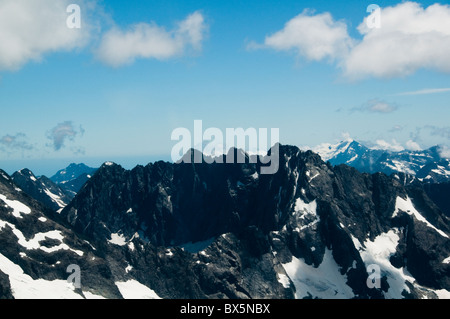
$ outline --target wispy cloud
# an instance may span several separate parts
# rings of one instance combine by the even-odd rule
[[[435,136],[439,136],[450,140],[450,126],[440,127],[432,125],[426,125],[425,128],[430,130],[430,134]]]
[[[75,127],[72,121],[64,121],[66,122],[60,123],[50,130],[47,134],[47,138],[52,142],[51,146],[53,147],[55,151],[58,151],[64,147],[67,140],[74,141],[75,137],[79,135],[84,135],[84,129],[80,126],[79,130]]]
[[[378,139],[377,141],[376,139],[375,145],[371,147],[373,149],[386,150],[390,151],[399,152],[404,150],[404,147],[398,142],[394,139],[390,142],[387,141],[382,139]]]
[[[33,145],[32,145],[28,142],[25,134],[23,133],[18,133],[14,135],[6,135],[0,138],[0,150],[2,150],[9,153],[16,150],[31,150],[33,149]]]
[[[405,128],[401,125],[395,125],[388,131],[392,133],[396,132],[399,132],[403,130]]]
[[[439,153],[441,157],[447,158],[450,159],[450,148],[444,145],[442,145],[439,149]]]
[[[361,106],[352,108],[349,112],[356,112],[354,111],[364,112],[375,113],[386,114],[391,113],[398,109],[398,105],[391,103],[378,99],[371,99],[365,103]]]
[[[441,93],[450,92],[450,88],[434,88],[430,89],[423,89],[414,91],[398,93],[399,94],[394,94],[397,96],[402,96],[417,95],[421,95],[434,94]]]

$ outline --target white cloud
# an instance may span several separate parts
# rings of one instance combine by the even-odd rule
[[[388,78],[408,76],[420,69],[430,69],[450,73],[450,5],[435,4],[424,9],[419,3],[411,2],[403,2],[394,6],[382,8],[380,12],[381,22],[380,28],[369,28],[367,25],[368,15],[357,28],[361,35],[361,39],[354,39],[348,34],[346,22],[340,21],[334,21],[330,13],[323,13],[315,15],[310,14],[306,11],[287,22],[283,29],[267,37],[263,47],[283,51],[295,50],[299,56],[312,61],[319,61],[327,58],[335,62],[336,66],[340,68],[345,76],[350,79],[359,79],[369,77]],[[250,48],[258,48],[257,44],[250,42]]]
[[[448,57],[450,53],[450,6],[437,4],[432,5],[425,9],[420,4],[413,2],[405,2],[394,6],[381,9],[381,28],[367,28],[367,16],[357,29],[363,35],[363,39],[356,45],[352,49],[342,64],[344,72],[348,77],[359,78],[369,76],[381,77],[386,78],[407,76],[422,68],[431,69],[450,73],[450,61]]]
[[[114,27],[103,35],[101,42],[97,50],[97,57],[106,64],[116,67],[132,63],[137,58],[152,58],[162,60],[178,56],[184,53],[189,48],[200,51],[207,28],[203,15],[200,12],[196,11],[180,22],[175,30],[169,31],[153,23],[141,23],[133,25],[126,30],[122,30],[118,27]]]
[[[406,149],[413,151],[418,151],[422,150],[422,149],[418,143],[412,140],[408,140],[406,143]]]
[[[439,153],[441,157],[450,159],[450,148],[446,146],[440,146],[439,149]]]
[[[351,44],[351,40],[347,32],[347,27],[345,23],[341,21],[334,21],[332,17],[329,13],[324,13],[316,15],[312,15],[308,10],[304,10],[303,12],[286,23],[283,29],[265,38],[264,46],[280,51],[293,50],[299,55],[304,57],[309,60],[318,61],[325,59],[329,59],[333,60],[345,55]],[[251,48],[258,48],[256,44],[251,42]]]
[[[67,6],[74,1],[68,0],[62,0],[58,1],[50,0],[31,1],[23,0],[1,0],[0,5],[0,70],[17,70],[30,61],[38,61],[42,60],[45,54],[57,51],[70,51],[85,46],[88,42],[90,37],[91,27],[86,20],[82,18],[82,27],[78,29],[71,29],[67,27],[67,18],[72,14],[66,12]],[[77,1],[83,9],[90,6],[83,1]]]
[[[351,136],[349,132],[342,132],[341,135],[341,140],[344,141],[349,142],[353,142],[354,140]]]
[[[376,144],[370,148],[374,149],[383,150],[387,150],[397,152],[403,151],[405,149],[400,145],[402,144],[398,143],[394,138],[391,143],[381,139],[379,139],[375,142]]]

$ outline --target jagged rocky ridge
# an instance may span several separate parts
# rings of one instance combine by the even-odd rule
[[[448,218],[428,196],[422,184],[407,183],[398,176],[360,173],[356,169],[343,165],[334,167],[322,161],[318,155],[290,146],[280,146],[280,168],[275,175],[259,175],[260,164],[175,164],[158,162],[126,170],[113,163],[105,163],[83,187],[74,199],[60,214],[55,216],[74,237],[85,239],[106,268],[104,273],[86,278],[82,269],[82,284],[92,291],[95,282],[104,281],[119,289],[120,296],[129,297],[126,287],[133,287],[135,291],[144,289],[146,296],[169,298],[420,298],[449,297],[450,285],[450,223]],[[369,265],[377,265],[380,270],[380,289],[367,286]],[[96,289],[96,293],[105,297],[117,296],[117,288],[107,296],[108,290]],[[0,288],[3,279],[0,273]]]

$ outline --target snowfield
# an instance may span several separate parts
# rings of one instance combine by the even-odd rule
[[[294,284],[296,289],[295,297],[299,299],[307,297],[330,299],[348,299],[354,297],[354,294],[352,290],[347,284],[347,275],[342,275],[339,271],[339,267],[333,258],[331,250],[326,249],[322,263],[316,269],[314,266],[306,264],[303,259],[292,257],[292,261],[289,263],[283,264],[284,269]],[[286,281],[285,279],[279,278],[284,281],[285,288]]]

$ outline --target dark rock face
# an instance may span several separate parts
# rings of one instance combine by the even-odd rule
[[[262,163],[230,164],[195,164],[158,162],[128,170],[112,163],[104,163],[60,214],[42,213],[51,223],[41,230],[38,225],[21,225],[28,217],[12,219],[10,208],[0,214],[0,220],[7,220],[29,236],[51,229],[61,229],[68,247],[85,252],[79,257],[71,251],[58,251],[59,255],[51,260],[70,260],[82,266],[82,295],[85,291],[111,298],[123,296],[123,291],[118,292],[118,283],[136,281],[152,290],[161,298],[406,298],[436,297],[445,290],[449,291],[450,221],[429,196],[420,182],[410,183],[403,176],[361,173],[351,167],[343,165],[333,167],[311,151],[303,152],[293,146],[280,146],[279,171],[272,175],[259,174]],[[36,278],[56,276],[51,268],[21,261],[20,252],[39,260],[49,258],[44,248],[35,251],[23,250],[15,239],[8,248],[1,246],[0,253],[20,264],[25,271]],[[378,266],[378,288],[372,288],[367,281],[372,278],[369,266]],[[0,244],[15,236],[7,225],[0,232]],[[54,247],[59,241],[51,238],[40,242],[41,247]],[[28,199],[12,194],[21,200],[31,205]]]
[[[450,217],[450,182],[445,183],[433,184],[427,184],[423,186],[425,191],[430,199],[440,208],[442,212],[444,212],[447,217]]]
[[[0,299],[12,299],[14,298],[11,292],[11,289],[9,280],[9,276],[0,271]]]
[[[259,261],[264,260],[264,264],[255,267],[272,269],[272,284],[266,292],[267,296],[279,296],[280,292],[275,269],[284,274],[283,264],[289,263],[295,257],[314,267],[320,267],[327,250],[331,250],[333,257],[356,297],[382,297],[385,293],[368,288],[365,281],[367,277],[366,264],[354,242],[373,241],[394,229],[398,238],[393,259],[401,267],[406,267],[420,285],[437,289],[448,289],[448,264],[442,262],[449,253],[449,240],[435,231],[430,225],[441,230],[444,235],[449,233],[449,221],[424,192],[402,184],[395,176],[389,177],[383,174],[362,174],[355,169],[344,165],[333,167],[325,163],[313,152],[301,152],[297,147],[281,146],[280,170],[275,175],[259,175],[259,164],[172,164],[159,162],[128,171],[115,164],[103,165],[61,214],[75,230],[99,243],[111,241],[113,234],[120,234],[126,242],[137,239],[158,247],[170,247],[216,238],[213,247],[220,242],[223,234],[232,234],[241,243],[249,228],[255,229],[260,236],[253,240],[254,247],[248,248],[244,255],[256,253]],[[192,276],[199,286],[189,288],[190,296],[200,297],[239,296],[255,297],[260,295],[248,287],[235,288],[234,294],[225,289],[230,285],[220,284],[221,292],[203,285],[196,272]],[[427,225],[406,212],[400,212],[393,218],[398,197],[403,199],[412,198],[414,205],[431,224]],[[287,288],[281,289],[283,296],[292,296],[295,290],[292,284]],[[274,261],[265,260],[268,250],[277,256]],[[243,271],[240,267],[240,272],[232,275],[245,282]],[[224,262],[217,257],[217,268]],[[232,261],[241,266],[242,258]],[[385,290],[389,290],[385,276]],[[228,265],[225,269],[234,269]]]

